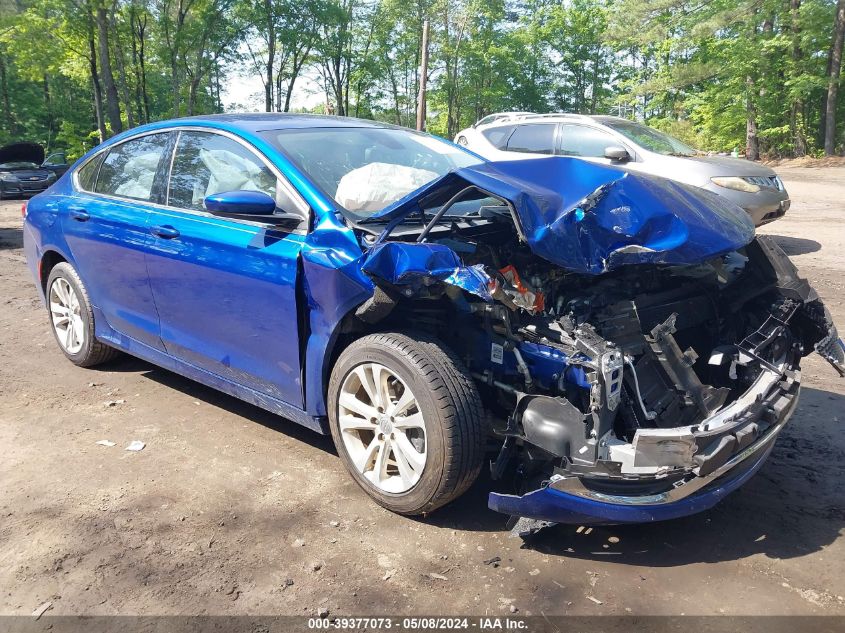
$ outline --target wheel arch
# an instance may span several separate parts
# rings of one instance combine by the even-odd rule
[[[65,262],[70,263],[68,258],[57,250],[51,248],[44,251],[38,263],[38,271],[40,287],[46,297],[47,282],[53,269],[57,264]]]
[[[328,409],[328,388],[332,370],[342,352],[353,342],[363,336],[381,331],[383,327],[378,323],[367,323],[358,318],[357,313],[359,309],[366,301],[361,301],[352,306],[343,316],[332,331],[326,342],[325,351],[322,358],[319,377],[319,396],[320,400],[318,404],[322,405],[322,414],[326,416]]]

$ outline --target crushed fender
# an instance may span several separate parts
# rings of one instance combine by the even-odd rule
[[[388,242],[378,244],[371,249],[363,262],[362,269],[377,284],[385,282],[394,287],[401,287],[401,292],[408,296],[418,295],[426,288],[438,282],[457,287],[478,297],[487,302],[493,302],[493,297],[489,287],[491,280],[481,265],[466,266],[452,249],[441,244]]]

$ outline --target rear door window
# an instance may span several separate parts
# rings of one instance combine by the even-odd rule
[[[99,170],[96,182],[95,192],[114,196],[151,202],[155,201],[153,189],[156,174],[163,161],[170,155],[167,151],[170,140],[170,132],[148,135],[121,143],[110,149]]]
[[[620,148],[621,144],[616,138],[605,132],[589,126],[572,124],[563,124],[561,130],[561,145],[560,154],[566,156],[589,157],[604,157],[606,148],[612,146]]]
[[[510,136],[507,142],[507,149],[510,151],[530,153],[549,154],[553,154],[555,146],[555,131],[558,124],[552,123],[547,123],[543,124],[527,124],[518,126]]]

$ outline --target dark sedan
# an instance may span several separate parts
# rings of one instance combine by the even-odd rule
[[[56,181],[56,172],[43,166],[44,158],[44,150],[39,144],[22,142],[8,145],[0,148],[0,199],[21,197],[36,194],[45,190]]]

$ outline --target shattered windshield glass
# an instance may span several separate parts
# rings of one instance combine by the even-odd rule
[[[415,190],[457,168],[480,164],[482,160],[448,143],[427,135],[401,129],[363,128],[315,128],[278,130],[262,133],[277,147],[324,192],[356,219],[367,218]]]
[[[647,150],[665,155],[682,156],[692,156],[698,153],[695,149],[675,138],[665,133],[650,127],[632,121],[618,120],[604,120],[602,122]]]

